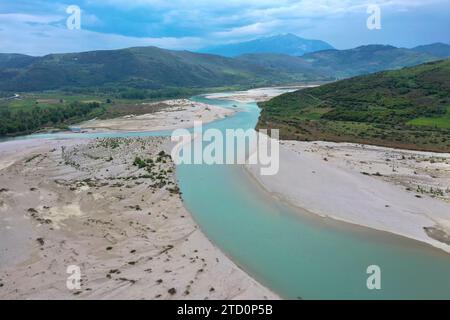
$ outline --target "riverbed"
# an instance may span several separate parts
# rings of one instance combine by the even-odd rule
[[[293,299],[450,299],[450,255],[424,244],[398,236],[319,217],[284,203],[265,192],[240,165],[181,165],[176,169],[184,203],[204,232],[213,242],[249,274],[284,298]],[[246,129],[255,128],[260,112],[257,103],[209,99],[203,96],[191,98],[195,101],[208,103],[238,111],[234,116],[207,124],[205,128],[213,127],[220,130],[241,128]],[[150,136],[169,135],[170,131],[158,132],[67,134],[47,134],[35,135],[30,138],[78,138]],[[368,290],[367,285],[367,268],[375,264],[381,268],[381,290]]]

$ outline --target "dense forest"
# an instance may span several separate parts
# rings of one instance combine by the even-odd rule
[[[12,110],[9,108],[4,108],[0,109],[0,135],[10,135],[31,133],[39,129],[46,127],[62,127],[100,115],[105,109],[96,102],[86,103],[74,102],[67,105],[53,108],[49,107],[45,108],[38,105],[28,109]]]

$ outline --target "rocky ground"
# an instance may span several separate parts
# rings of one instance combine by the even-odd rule
[[[183,205],[175,174],[175,168],[169,155],[170,141],[166,138],[139,138],[135,139],[106,139],[73,142],[61,141],[43,144],[39,147],[30,148],[30,141],[26,144],[27,151],[6,150],[4,156],[9,158],[0,168],[0,299],[220,299],[258,299],[277,298],[274,294],[254,281],[223,254],[204,236]],[[78,266],[81,272],[81,288],[74,290],[68,290],[68,266]]]
[[[153,106],[160,108],[162,110],[141,115],[129,114],[125,116],[106,120],[96,119],[82,123],[76,126],[85,131],[95,132],[116,131],[149,131],[172,130],[182,128],[187,128],[194,127],[194,122],[199,121],[206,123],[233,115],[236,111],[229,109],[223,108],[203,103],[196,102],[186,99],[179,99],[175,100],[170,100],[154,103],[143,104],[141,107],[147,109]]]

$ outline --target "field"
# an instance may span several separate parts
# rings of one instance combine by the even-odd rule
[[[185,98],[202,93],[226,91],[242,89],[241,87],[220,87],[207,89],[193,88],[170,88],[162,90],[134,89],[135,88],[109,89],[98,91],[81,90],[81,92],[73,91],[51,91],[35,93],[20,93],[18,98],[10,99],[13,94],[4,94],[4,98],[0,100],[0,136],[11,136],[34,133],[39,131],[60,130],[67,129],[68,126],[87,120],[95,118],[105,119],[119,117],[131,114],[137,115],[158,112],[165,105],[149,105],[145,103],[178,98]]]
[[[432,127],[443,129],[450,129],[450,106],[448,107],[447,108],[447,113],[439,117],[423,117],[414,119],[408,122],[409,125],[419,126]]]

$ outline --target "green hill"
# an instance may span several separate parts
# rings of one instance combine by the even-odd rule
[[[282,139],[344,141],[432,151],[450,151],[450,59],[398,70],[382,72],[353,78],[314,88],[307,89],[285,94],[261,104],[262,112],[258,128],[280,128]]]
[[[245,64],[246,65],[264,69],[268,72],[284,79],[301,80],[334,80],[332,73],[315,67],[300,57],[296,57],[283,54],[272,54],[268,53],[266,54],[246,54],[235,58],[235,60]]]
[[[17,57],[9,67],[6,62],[2,65],[2,59],[0,55],[0,91],[37,91],[68,88],[117,87],[129,87],[151,89],[159,89],[169,87],[215,87],[229,85],[263,85],[289,82],[298,78],[291,75],[285,77],[274,70],[269,70],[257,65],[249,64],[243,61],[207,54],[201,54],[184,51],[173,51],[161,49],[154,47],[143,47],[119,50],[101,51],[67,54],[55,54],[33,59],[30,63],[24,63],[20,66]],[[306,80],[318,80],[315,76]]]
[[[24,68],[30,65],[35,61],[38,59],[38,58],[20,54],[0,54],[0,67],[1,69],[12,68],[12,69],[19,68]]]
[[[415,65],[440,59],[442,57],[435,57],[426,53],[422,53],[407,49],[403,49],[385,45],[369,45],[347,50],[329,50],[317,52],[305,55],[302,58],[310,64],[315,69],[340,79],[366,74],[387,70],[392,70]]]
[[[262,86],[297,83],[307,81],[328,81],[385,70],[414,65],[439,59],[429,54],[387,46],[371,45],[348,50],[329,50],[312,53],[299,57],[280,54],[251,54],[230,58],[208,54],[202,54],[185,51],[174,51],[151,47],[146,47],[64,54],[54,54],[40,57],[12,54],[0,54],[0,91],[24,92],[63,89],[81,89],[94,91],[100,89],[109,91],[119,88],[133,88],[151,90],[171,88],[206,88],[228,86]]]
[[[434,43],[434,44],[418,46],[412,49],[413,50],[417,52],[425,53],[430,55],[444,59],[450,57],[450,45],[442,43]]]

